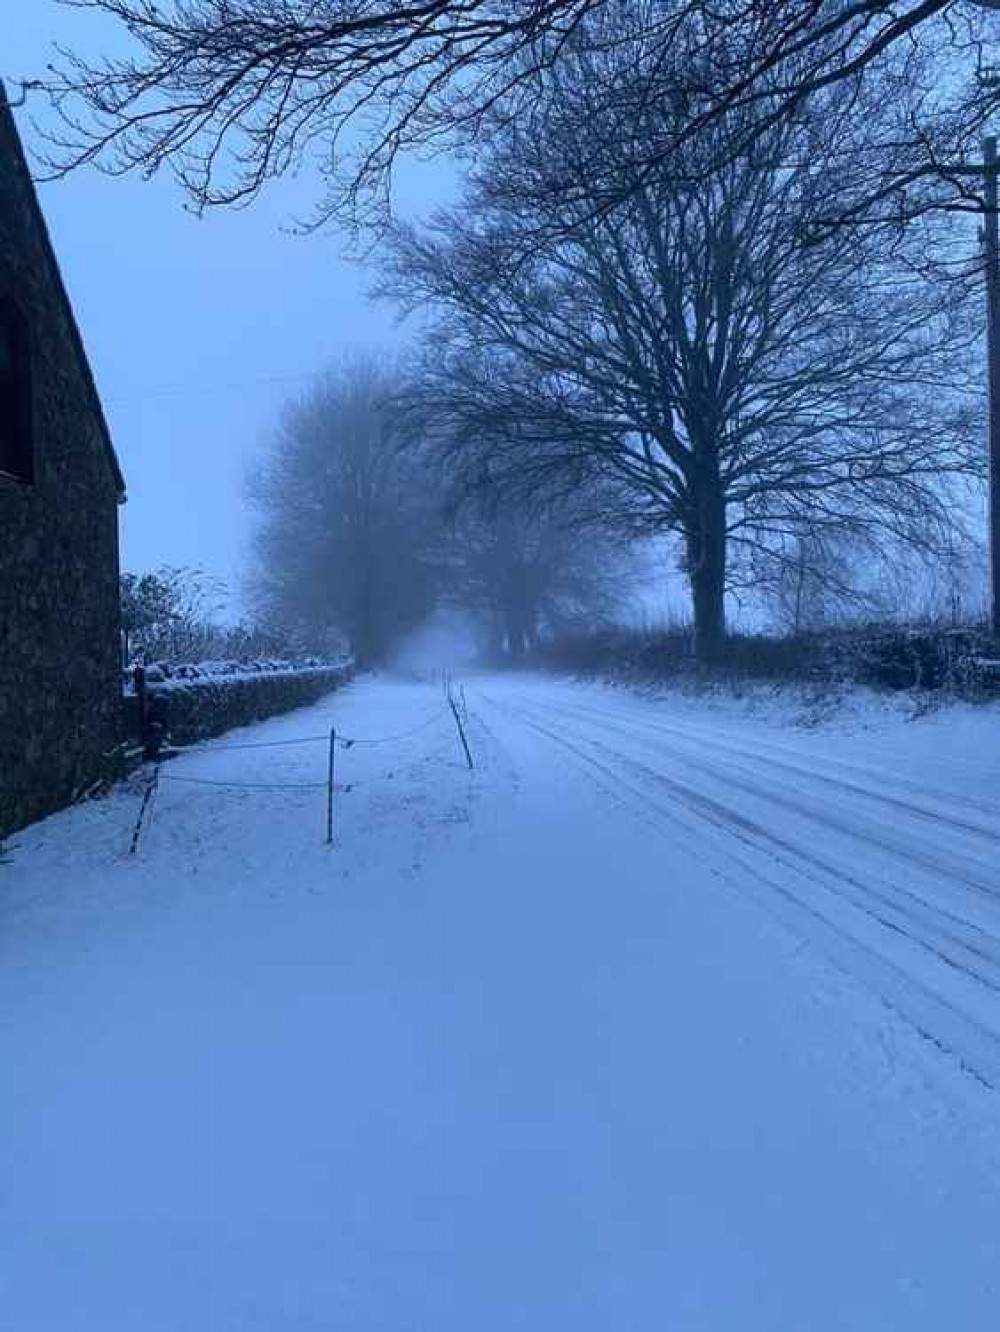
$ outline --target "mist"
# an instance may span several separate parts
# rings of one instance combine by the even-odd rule
[[[986,0],[737,4],[671,0],[6,0],[0,66],[0,1055],[3,1070],[0,1327],[18,1332],[731,1332],[983,1332],[996,1326],[1000,1181],[1000,223],[1000,12]]]

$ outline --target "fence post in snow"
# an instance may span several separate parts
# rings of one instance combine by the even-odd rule
[[[466,736],[461,716],[449,686],[448,702],[457,727],[460,739],[462,744],[469,769],[473,771],[474,767],[473,760]]]
[[[145,682],[145,671],[143,665],[136,665],[133,674],[133,681],[136,700],[136,713],[139,742],[145,754],[148,742],[147,700]]]
[[[334,793],[335,771],[336,729],[331,727],[330,736],[328,770],[327,797],[327,844],[332,846],[334,838]]]
[[[145,790],[136,822],[130,847],[130,855],[135,855],[138,849],[141,834],[146,817],[150,809],[158,787],[160,769],[158,762],[154,768],[152,776]]]

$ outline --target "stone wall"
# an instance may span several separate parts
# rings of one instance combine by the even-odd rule
[[[35,481],[25,486],[0,475],[0,835],[58,808],[101,774],[121,732],[117,509],[120,483],[89,374],[16,137],[12,119],[0,93],[0,290],[18,302],[30,320]]]

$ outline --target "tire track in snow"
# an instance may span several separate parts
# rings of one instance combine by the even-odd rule
[[[960,798],[950,793],[931,790],[893,772],[890,779],[899,787],[941,805],[955,804],[963,811],[956,815],[888,793],[884,790],[842,777],[833,777],[794,759],[788,747],[762,738],[751,746],[701,727],[655,718],[639,720],[631,710],[610,709],[606,711],[579,703],[562,701],[551,706],[567,713],[598,718],[606,724],[610,716],[644,734],[652,730],[690,744],[704,745],[726,753],[739,755],[761,766],[765,764],[818,784],[872,800],[898,811],[962,830],[987,841],[1000,855],[1000,835],[995,826],[1000,817],[1000,806],[964,795]],[[841,768],[852,774],[865,773],[884,783],[889,774],[824,754],[823,763]],[[970,822],[968,808],[979,809],[994,826]],[[764,759],[762,750],[775,757]]]
[[[859,890],[860,896],[852,895],[851,900],[876,917],[882,925],[909,934],[905,927],[872,911],[867,899],[871,897],[913,924],[928,927],[943,941],[964,950],[995,974],[986,975],[939,949],[934,949],[941,960],[973,975],[989,988],[1000,993],[1000,955],[997,938],[970,922],[940,908],[908,889],[897,886],[896,891],[928,910],[923,916],[908,911],[894,898],[858,879],[839,864],[833,863],[770,829],[730,806],[698,792],[655,769],[598,741],[590,740],[589,744],[609,760],[633,772],[639,779],[654,782],[697,808],[703,815],[707,812],[727,823],[734,822],[754,837],[809,867]],[[758,795],[754,787],[730,779],[728,775],[685,756],[685,763],[753,796]],[[987,946],[978,946],[937,924],[935,916],[946,918],[979,936]],[[794,812],[811,815],[812,811],[789,805]],[[923,946],[930,946],[917,935],[907,935]]]
[[[891,1009],[900,1013],[923,1037],[955,1058],[965,1069],[990,1088],[1000,1087],[1000,1036],[996,1022],[983,1019],[968,1002],[970,984],[982,986],[992,994],[998,990],[997,979],[948,955],[928,938],[918,936],[872,907],[870,885],[845,877],[839,866],[834,868],[729,806],[577,733],[572,739],[539,721],[521,699],[518,707],[503,706],[490,696],[479,697],[567,753],[581,767],[600,774],[606,786],[616,787],[651,812],[674,832],[678,820],[643,788],[621,775],[622,760],[651,777],[699,819],[726,834],[726,843],[712,842],[711,848],[748,877],[735,880],[731,871],[716,871],[738,891],[757,883],[777,895],[794,916],[789,922],[786,911],[774,912],[774,901],[755,893],[762,906],[802,935],[802,915],[819,925],[828,942],[835,941],[838,966],[865,981]],[[956,998],[928,979],[926,961],[939,964],[963,984],[964,993]],[[777,880],[760,865],[761,854],[792,874]],[[824,908],[802,896],[803,883],[825,895]],[[753,853],[753,861],[736,849],[733,843]],[[707,848],[703,844],[697,853],[704,864]],[[926,956],[924,965],[915,964],[914,954]],[[867,927],[858,933],[859,915]],[[610,763],[595,754],[610,754]]]
[[[991,868],[979,856],[953,852],[947,859],[925,849],[924,839],[918,835],[916,843],[888,834],[878,820],[862,814],[860,822],[843,817],[849,812],[843,808],[840,816],[830,813],[826,805],[811,804],[793,795],[773,780],[766,761],[755,763],[745,757],[742,763],[734,765],[727,755],[725,768],[686,749],[680,752],[674,749],[666,752],[669,758],[705,775],[714,783],[742,791],[756,801],[772,804],[782,810],[813,822],[851,842],[863,841],[881,853],[900,859],[938,881],[943,879],[950,888],[966,889],[984,898],[996,927],[1000,928],[1000,879],[978,877],[981,871]],[[653,750],[664,748],[642,731],[641,727],[588,718],[588,724],[594,729],[620,734]],[[922,901],[933,909],[962,922],[997,941],[1000,962],[1000,937],[969,920],[967,916],[956,916],[937,902]],[[963,825],[941,819],[951,831],[964,831]],[[983,833],[994,844],[1000,855],[1000,838],[991,833]],[[612,751],[624,762],[636,762],[635,757]],[[956,872],[962,862],[970,868],[964,878]],[[741,780],[734,772],[753,781]],[[896,885],[901,892],[913,891]],[[650,774],[659,770],[645,768]]]
[[[878,917],[887,928],[898,928],[920,942],[908,927],[914,925],[929,928],[939,941],[938,956],[948,965],[969,972],[989,988],[1000,993],[1000,939],[997,934],[900,884],[886,881],[889,893],[859,879],[838,863],[833,863],[797,843],[726,805],[720,806],[753,827],[756,835],[837,881],[852,885],[860,894],[857,903],[868,911],[871,897],[907,924]],[[714,781],[810,819],[850,838],[859,835],[854,827],[774,792],[762,792],[756,787],[733,778],[731,770],[722,770],[683,754],[684,764],[709,776]],[[610,759],[633,771],[638,778],[666,786],[676,795],[678,784],[653,768],[598,741],[590,741]],[[976,959],[972,966],[948,951],[949,947],[956,948]],[[894,853],[922,862],[908,852],[893,848]],[[975,890],[983,887],[977,881],[963,881]],[[690,789],[680,783],[680,789],[690,797]],[[883,850],[882,842],[876,839],[872,844]],[[936,862],[929,867],[936,873],[940,868]],[[991,899],[998,895],[991,889],[986,889]],[[621,730],[611,723],[609,730]]]

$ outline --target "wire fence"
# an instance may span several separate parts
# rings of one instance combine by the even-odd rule
[[[163,761],[177,757],[185,751],[166,752],[157,764],[147,786],[133,832],[131,854],[137,852],[143,827],[147,826],[160,782],[164,782],[236,793],[250,792],[263,793],[289,792],[306,793],[326,792],[327,844],[334,843],[334,801],[336,795],[350,793],[357,787],[384,783],[394,778],[395,769],[357,781],[338,780],[335,756],[338,750],[348,750],[356,746],[378,746],[396,744],[428,730],[449,716],[454,720],[463,752],[470,770],[475,766],[465,729],[469,714],[464,689],[456,692],[449,678],[445,683],[446,702],[441,707],[412,727],[382,736],[359,736],[345,735],[333,726],[326,735],[300,736],[271,741],[240,741],[229,744],[198,744],[191,752],[198,755],[284,748],[324,743],[328,751],[328,771],[326,780],[304,781],[249,780],[202,776],[168,770]]]
[[[143,830],[148,827],[159,786],[163,782],[225,791],[274,793],[278,792],[327,793],[327,842],[333,842],[333,802],[335,794],[348,794],[358,787],[378,784],[395,778],[395,769],[356,781],[337,780],[335,754],[337,750],[398,744],[429,729],[449,717],[454,720],[469,770],[474,766],[465,728],[469,713],[463,688],[455,691],[450,677],[442,677],[446,701],[442,706],[413,726],[397,732],[379,736],[345,735],[335,727],[325,734],[292,737],[270,741],[238,741],[234,743],[200,743],[194,746],[162,751],[147,779],[131,840],[130,854],[137,852]],[[203,776],[173,771],[171,763],[187,753],[191,756],[299,747],[320,744],[328,749],[328,772],[325,780],[305,781],[250,780]],[[43,794],[27,788],[0,783],[0,795],[27,797]]]
[[[201,743],[191,749],[191,753],[204,754],[298,746],[317,743],[330,744],[329,732],[325,734],[297,737],[273,741],[240,742],[228,744]],[[354,746],[376,746],[392,743],[397,743],[423,731],[450,714],[446,705],[412,728],[389,735],[373,737],[344,735],[338,730],[336,734],[336,743],[340,748],[348,749]],[[177,753],[185,751],[171,751]]]

